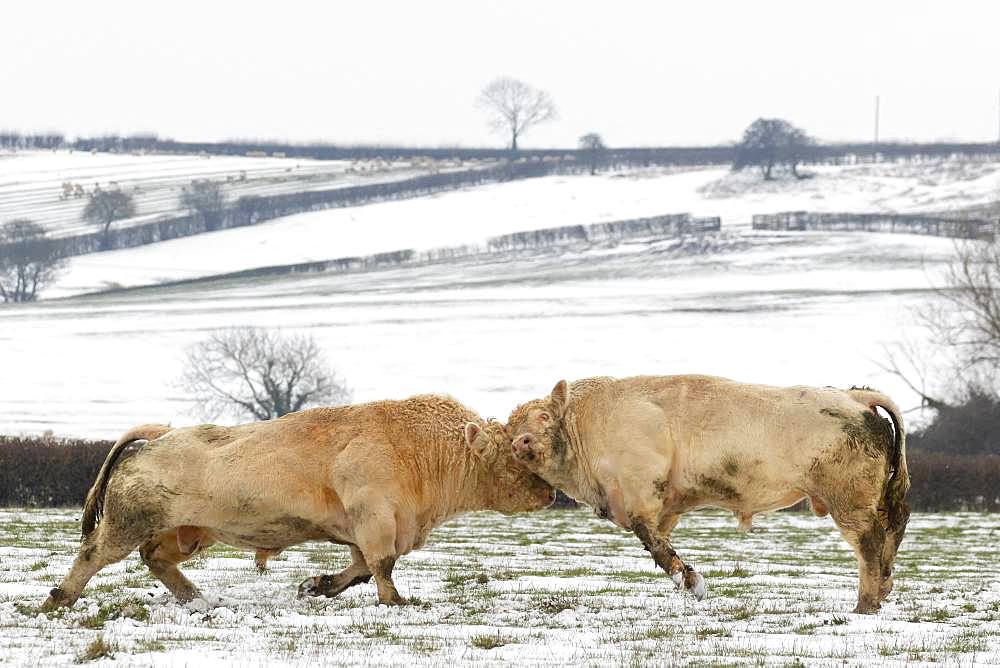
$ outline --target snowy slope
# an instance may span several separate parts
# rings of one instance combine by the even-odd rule
[[[72,258],[59,283],[44,293],[47,298],[105,289],[109,285],[144,285],[266,266],[329,259],[409,248],[423,249],[481,242],[490,236],[517,231],[684,212],[699,216],[720,216],[726,228],[747,228],[753,214],[793,210],[837,211],[941,211],[980,204],[1000,198],[1000,163],[947,162],[865,165],[813,168],[814,177],[803,181],[783,180],[765,183],[754,173],[734,174],[725,169],[677,170],[652,169],[590,176],[556,176],[478,187],[426,198],[301,214],[250,227],[223,231],[136,248]]]
[[[352,274],[316,274],[198,284],[55,301],[0,309],[0,434],[52,430],[58,433],[113,438],[130,425],[154,420],[186,425],[199,419],[188,398],[173,385],[180,372],[184,348],[217,327],[246,324],[278,327],[315,336],[361,401],[431,391],[450,392],[487,415],[505,417],[515,404],[546,393],[558,379],[608,374],[701,372],[764,383],[830,385],[871,384],[890,393],[904,409],[917,404],[915,396],[876,367],[884,346],[908,335],[918,341],[924,332],[913,324],[912,309],[923,301],[937,271],[952,251],[952,240],[906,235],[811,233],[760,234],[739,230],[678,246],[672,241],[506,254],[463,261]]]
[[[245,195],[268,195],[319,189],[335,188],[407,178],[438,169],[451,169],[456,165],[417,165],[406,162],[388,163],[308,160],[291,158],[157,154],[118,154],[59,151],[0,151],[0,223],[16,218],[28,218],[44,226],[53,237],[92,232],[95,228],[80,219],[87,197],[63,197],[62,183],[78,184],[88,194],[98,185],[105,189],[117,187],[133,195],[138,210],[135,217],[115,224],[120,227],[152,220],[162,215],[179,213],[180,190],[194,179],[208,179],[218,183],[231,202]]]

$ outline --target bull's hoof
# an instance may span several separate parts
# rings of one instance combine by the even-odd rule
[[[865,603],[859,602],[853,611],[853,613],[858,614],[874,614],[879,611],[880,607],[877,603]]]
[[[326,575],[321,575],[308,578],[301,583],[298,588],[298,597],[315,596],[329,596],[332,582],[332,576]]]
[[[62,589],[57,587],[50,590],[49,596],[42,604],[39,609],[40,612],[50,612],[65,606],[71,606],[72,602]]]
[[[412,603],[402,597],[396,592],[394,595],[385,599],[380,598],[378,603],[379,605],[396,606],[402,606],[409,605]]]
[[[892,591],[894,583],[893,581],[893,577],[890,575],[881,582],[880,589],[880,600],[885,600]]]
[[[694,596],[699,601],[703,600],[707,593],[707,588],[705,580],[701,574],[692,570],[685,573],[685,586]]]
[[[707,592],[707,588],[704,577],[689,566],[685,565],[683,570],[678,571],[672,574],[671,578],[677,589],[685,588],[699,601],[703,599]]]

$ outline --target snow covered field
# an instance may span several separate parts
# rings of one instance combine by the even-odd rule
[[[350,560],[345,548],[324,544],[300,545],[271,560],[269,573],[258,576],[251,555],[219,546],[182,567],[215,607],[201,601],[181,606],[150,576],[136,554],[96,575],[75,608],[46,615],[36,611],[49,590],[66,574],[78,547],[79,510],[9,510],[0,512],[0,662],[26,666],[67,665],[79,659],[98,636],[112,647],[115,661],[132,665],[316,665],[339,664],[408,665],[476,664],[675,665],[996,665],[1000,660],[1000,564],[995,557],[998,530],[992,516],[973,514],[914,514],[897,560],[895,590],[875,617],[850,614],[856,599],[857,562],[829,519],[780,512],[759,518],[752,534],[738,534],[730,515],[706,511],[687,515],[673,535],[679,553],[705,575],[710,593],[701,603],[677,591],[631,535],[585,511],[546,511],[511,518],[485,513],[458,518],[433,532],[426,548],[401,559],[394,573],[395,583],[412,605],[399,608],[377,606],[373,584],[360,585],[333,599],[296,599],[297,584],[308,576],[342,570]]]
[[[814,178],[801,181],[782,180],[766,183],[755,173],[734,174],[723,168],[678,170],[650,169],[597,175],[555,176],[478,187],[419,199],[300,214],[250,227],[216,232],[141,247],[72,258],[58,283],[44,293],[47,298],[100,290],[112,285],[134,286],[270,266],[361,255],[410,248],[420,249],[481,243],[489,237],[510,232],[685,212],[698,216],[720,216],[726,229],[746,229],[754,214],[794,210],[841,212],[941,212],[980,205],[1000,199],[1000,162],[938,161],[926,163],[884,164],[810,168]]]
[[[696,238],[490,255],[453,262],[349,274],[308,274],[220,281],[37,303],[0,309],[0,433],[43,432],[114,439],[128,427],[150,421],[190,424],[200,419],[190,399],[173,384],[181,373],[184,348],[220,326],[259,325],[313,335],[354,391],[354,401],[407,396],[419,392],[449,392],[485,415],[505,418],[516,404],[546,393],[558,379],[602,375],[709,373],[752,382],[840,386],[867,383],[889,393],[905,409],[917,404],[917,397],[875,365],[884,355],[882,347],[908,336],[919,341],[923,331],[913,324],[912,309],[925,299],[933,278],[953,249],[952,240],[900,234],[834,233],[753,233],[743,230]]]
[[[159,215],[180,213],[179,200],[181,189],[195,179],[207,179],[217,182],[230,202],[244,195],[269,195],[310,190],[334,188],[407,178],[432,171],[429,166],[408,163],[328,161],[289,158],[158,154],[120,154],[60,151],[0,151],[0,224],[16,218],[28,218],[42,225],[55,237],[95,231],[95,227],[80,219],[87,197],[64,197],[63,184],[67,182],[81,187],[86,194],[92,192],[97,184],[104,189],[118,187],[134,196],[137,212],[136,217],[115,223],[117,228],[156,219]],[[454,166],[438,165],[445,170]]]

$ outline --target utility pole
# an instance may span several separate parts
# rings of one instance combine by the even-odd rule
[[[875,105],[874,128],[874,145],[877,149],[879,142],[879,124],[880,102],[880,96],[876,94],[875,99]]]
[[[874,130],[872,158],[874,163],[878,160],[877,156],[879,141],[879,124],[880,102],[880,96],[876,94],[875,99]]]

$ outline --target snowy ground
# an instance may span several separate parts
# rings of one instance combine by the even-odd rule
[[[895,590],[876,616],[853,615],[857,575],[855,559],[830,520],[783,512],[759,518],[752,534],[737,534],[731,516],[711,511],[688,515],[673,535],[678,552],[706,576],[710,594],[700,603],[675,590],[634,537],[585,511],[544,511],[512,518],[486,513],[457,518],[434,532],[426,548],[401,559],[394,573],[395,584],[412,605],[401,608],[377,606],[373,584],[360,585],[333,599],[296,599],[296,585],[307,576],[338,571],[350,562],[346,548],[314,543],[289,550],[271,562],[267,575],[257,575],[250,554],[218,546],[182,568],[217,607],[177,604],[149,574],[136,555],[99,573],[73,610],[46,615],[36,611],[46,594],[67,572],[78,545],[78,510],[0,510],[0,663],[47,666],[73,663],[98,636],[111,646],[116,661],[137,665],[497,664],[654,665],[996,665],[1000,660],[1000,566],[994,551],[1000,533],[992,516],[973,514],[914,514],[897,562]]]
[[[268,326],[313,335],[354,391],[354,401],[408,396],[420,392],[449,392],[485,415],[505,418],[516,404],[547,393],[558,379],[603,375],[709,373],[751,382],[843,386],[869,384],[889,393],[904,409],[918,404],[916,396],[877,367],[884,345],[924,335],[914,323],[913,309],[925,300],[933,278],[953,251],[952,240],[899,234],[835,233],[755,233],[737,231],[697,238],[503,254],[454,262],[350,274],[308,274],[213,282],[36,303],[0,309],[0,433],[42,432],[113,439],[134,424],[169,421],[178,426],[200,421],[195,405],[174,384],[182,369],[184,348],[214,328],[238,325]]]
[[[96,228],[80,219],[87,197],[64,197],[63,182],[78,184],[88,194],[98,185],[104,189],[117,187],[133,195],[138,210],[135,217],[114,224],[120,227],[155,219],[160,215],[177,213],[181,208],[178,202],[182,189],[194,179],[208,179],[218,183],[230,202],[244,195],[267,195],[342,187],[407,178],[439,169],[454,169],[458,165],[400,162],[374,162],[326,161],[290,158],[159,154],[120,154],[59,151],[0,151],[0,224],[16,218],[28,218],[42,225],[53,237],[92,232]]]
[[[1000,162],[937,161],[925,163],[884,164],[810,168],[814,178],[798,181],[786,179],[764,183],[755,172],[734,174],[725,169],[650,169],[597,175],[556,176],[477,187],[425,198],[300,214],[255,226],[217,232],[140,247],[72,258],[58,283],[44,293],[47,298],[100,290],[112,285],[133,286],[198,277],[252,268],[360,255],[410,248],[420,249],[480,243],[490,236],[511,232],[684,212],[699,216],[720,216],[726,229],[746,229],[754,214],[796,210],[840,212],[932,211],[938,214],[1000,200]]]

